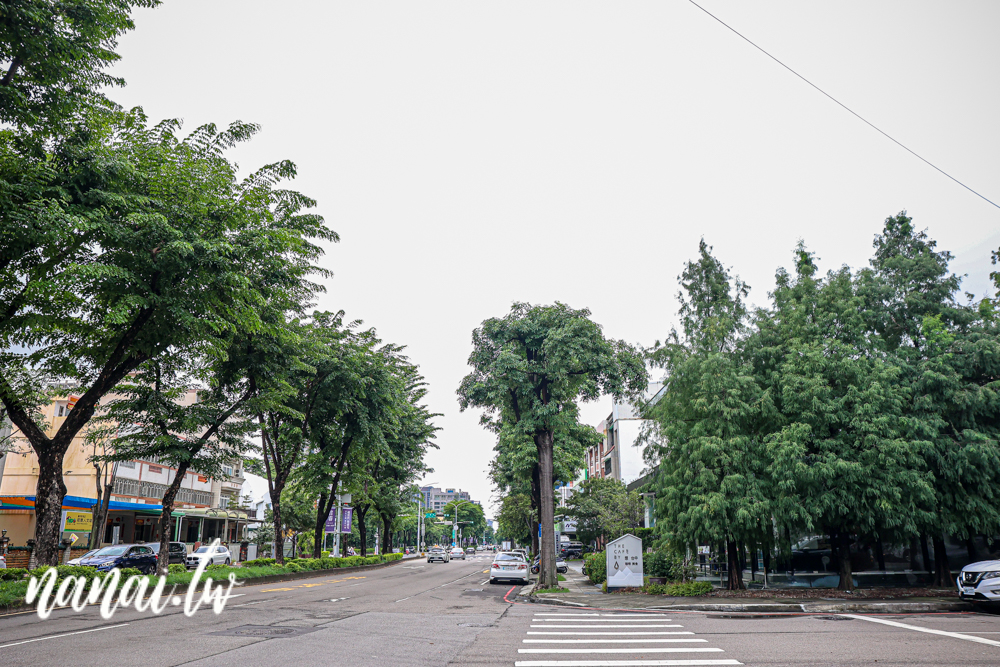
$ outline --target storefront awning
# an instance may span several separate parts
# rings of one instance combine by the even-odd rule
[[[158,515],[162,513],[162,506],[158,505],[109,501],[109,511],[132,511],[145,514]],[[34,510],[35,496],[0,496],[0,509]],[[96,499],[72,496],[65,496],[62,505],[63,510],[82,510],[89,511],[97,503]]]

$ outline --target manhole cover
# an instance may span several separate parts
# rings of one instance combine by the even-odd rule
[[[270,638],[283,638],[292,637],[315,631],[319,628],[244,625],[229,629],[224,631],[209,633],[210,635],[221,636],[237,636]]]
[[[459,623],[458,626],[461,627],[494,627],[489,623]]]

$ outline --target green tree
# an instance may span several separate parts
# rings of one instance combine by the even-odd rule
[[[768,464],[758,429],[770,408],[768,397],[759,388],[741,351],[747,332],[746,285],[729,273],[702,239],[697,260],[688,262],[680,278],[680,331],[673,330],[667,340],[650,351],[651,362],[667,371],[667,386],[657,403],[646,407],[646,416],[656,422],[657,436],[651,455],[661,461],[655,480],[658,524],[666,539],[677,546],[724,542],[726,546],[730,589],[744,588],[739,555],[741,545],[759,538],[770,529],[771,509],[766,484]]]
[[[556,587],[554,528],[553,460],[555,432],[564,408],[581,400],[593,400],[605,393],[618,397],[628,394],[638,394],[646,388],[647,375],[641,356],[627,344],[605,338],[599,326],[590,320],[588,310],[574,310],[563,304],[539,307],[517,302],[506,317],[486,320],[473,334],[473,351],[468,360],[473,370],[462,382],[458,391],[461,409],[476,407],[484,409],[483,423],[499,430],[492,418],[500,417],[514,424],[535,442],[538,457],[541,517],[540,586]]]
[[[90,107],[112,107],[102,93],[103,88],[124,85],[124,80],[107,74],[105,69],[121,58],[115,51],[117,38],[135,26],[129,13],[136,7],[157,7],[159,0],[7,0],[0,9],[0,74],[0,122],[29,126],[48,135],[65,121],[76,119]]]
[[[775,488],[774,511],[778,524],[808,531],[819,529],[829,534],[836,551],[842,590],[854,589],[850,553],[851,535],[915,535],[933,498],[924,467],[924,446],[907,440],[905,413],[909,394],[900,381],[900,368],[871,344],[863,303],[851,274],[846,267],[817,279],[814,257],[800,244],[796,251],[795,276],[779,271],[771,310],[758,313],[759,339],[758,357],[761,382],[776,402],[780,419],[767,437],[769,473]]]
[[[628,491],[626,486],[620,481],[610,478],[593,478],[585,481],[576,493],[572,494],[567,501],[566,514],[577,521],[577,532],[581,541],[590,542],[602,537],[608,542],[641,527],[644,518],[645,506],[641,494],[635,491]]]
[[[262,327],[258,310],[269,297],[283,291],[283,303],[303,300],[316,288],[304,279],[318,270],[312,263],[322,252],[312,239],[337,240],[319,216],[303,212],[315,203],[299,194],[273,187],[296,172],[288,162],[268,166],[240,182],[224,150],[252,136],[258,127],[238,122],[222,133],[208,124],[182,140],[175,135],[180,123],[170,120],[150,128],[141,110],[104,115],[76,133],[54,140],[43,154],[23,150],[10,134],[0,133],[0,304],[0,400],[40,460],[35,504],[37,552],[40,563],[56,563],[63,496],[62,460],[73,438],[90,422],[101,400],[141,365],[165,355],[198,349],[207,357],[225,353],[227,333],[256,331]],[[77,387],[82,396],[52,438],[33,421],[39,391],[19,381],[33,371]]]
[[[510,540],[518,544],[529,544],[532,539],[532,532],[536,531],[534,519],[535,514],[531,506],[531,498],[526,494],[515,494],[506,496],[502,499],[500,510],[497,516],[499,539]]]
[[[963,538],[969,545],[977,534],[993,535],[1000,531],[1000,449],[996,383],[1000,345],[990,303],[962,305],[955,300],[961,280],[947,269],[952,254],[935,249],[937,243],[915,228],[905,212],[887,219],[882,233],[875,237],[875,252],[869,268],[858,273],[858,291],[864,300],[868,325],[877,332],[880,348],[900,370],[900,381],[910,392],[907,410],[908,437],[921,445],[934,490],[933,511],[924,515],[927,520],[921,527],[932,536],[937,584],[943,587],[953,583],[944,542],[946,534]],[[976,559],[973,547],[969,557]]]

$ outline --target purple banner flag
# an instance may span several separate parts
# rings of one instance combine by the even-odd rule
[[[325,524],[325,532],[336,532],[337,527],[336,524],[336,507],[332,507],[330,512]]]
[[[352,527],[353,511],[353,507],[343,507],[342,510],[341,533],[351,533]]]

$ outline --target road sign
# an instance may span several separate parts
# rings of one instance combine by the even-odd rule
[[[429,513],[425,513],[425,518],[430,519],[432,519],[436,517],[436,513],[434,512],[427,512]]]

